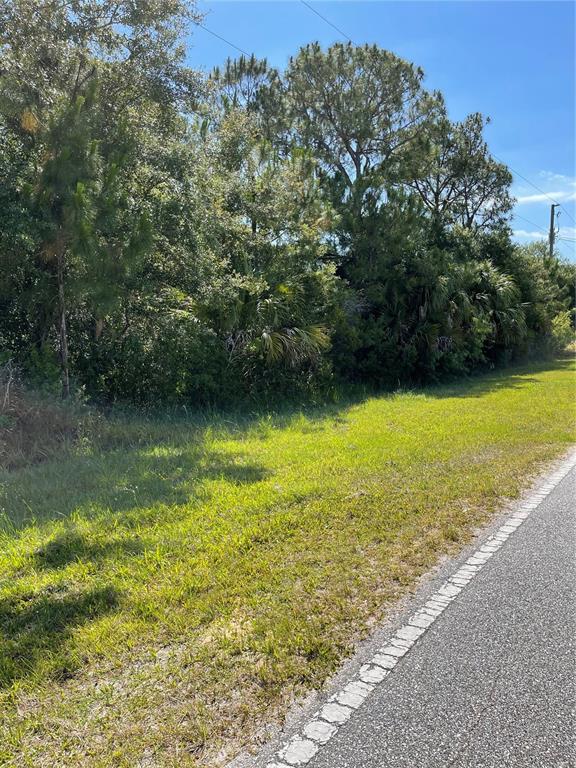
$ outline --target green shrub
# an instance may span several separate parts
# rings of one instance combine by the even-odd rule
[[[0,467],[11,470],[49,459],[58,451],[75,441],[80,434],[82,426],[83,412],[82,406],[75,402],[64,402],[47,393],[34,392],[24,386],[18,381],[5,375],[5,369],[0,369]]]
[[[554,351],[560,352],[566,349],[569,344],[574,341],[576,336],[572,321],[571,312],[568,310],[557,313],[552,320],[552,327],[551,331],[552,339],[552,344]]]

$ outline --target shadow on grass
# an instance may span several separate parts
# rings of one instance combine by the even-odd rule
[[[94,543],[89,542],[74,530],[70,530],[49,540],[45,545],[35,551],[31,557],[32,565],[36,568],[42,570],[54,570],[64,568],[75,561],[84,561],[99,562],[105,559],[140,555],[145,548],[137,537],[129,540],[98,542]]]
[[[267,479],[274,472],[269,467],[248,461],[242,451],[242,441],[245,437],[268,439],[272,431],[292,427],[305,432],[320,431],[346,422],[350,410],[371,397],[394,397],[399,393],[361,389],[335,402],[319,405],[285,405],[272,411],[237,412],[184,415],[180,412],[139,415],[137,411],[102,421],[102,430],[95,441],[95,448],[88,452],[67,454],[62,461],[56,460],[0,476],[0,515],[4,511],[0,526],[15,533],[34,520],[40,524],[59,519],[65,520],[76,512],[87,518],[133,512],[141,523],[146,514],[159,515],[164,510],[186,504],[199,498],[206,499],[212,491],[206,484],[219,480],[238,485],[252,485]],[[534,376],[545,371],[564,370],[573,364],[569,357],[502,369],[445,384],[410,390],[431,398],[481,398],[491,393],[509,389],[522,389],[539,380]],[[232,452],[215,451],[208,446],[214,437],[236,444]]]
[[[0,480],[0,509],[4,506],[4,516],[0,523],[3,529],[14,532],[34,522],[41,524],[53,520],[65,520],[76,512],[86,518],[111,515],[149,508],[179,506],[206,495],[205,482],[222,480],[235,485],[256,484],[272,474],[266,467],[245,461],[241,453],[227,455],[208,450],[187,427],[179,430],[175,425],[168,435],[163,429],[150,440],[158,444],[157,450],[131,446],[83,455],[68,454],[63,461],[52,461],[13,473],[7,473]]]
[[[193,419],[182,417],[117,419],[103,441],[91,452],[67,455],[63,458],[0,476],[4,489],[0,502],[15,533],[33,518],[40,523],[69,519],[75,512],[86,518],[124,514],[122,539],[87,540],[68,522],[65,530],[51,531],[51,539],[29,556],[31,567],[45,572],[63,569],[75,561],[91,562],[104,569],[104,561],[142,555],[144,548],[136,530],[143,524],[154,525],[165,510],[199,498],[209,498],[213,490],[210,484],[220,480],[240,486],[252,486],[270,477],[272,470],[248,459],[241,446],[247,435],[269,439],[270,431],[294,426],[308,433],[346,422],[350,410],[368,397],[394,397],[396,393],[359,392],[339,402],[319,406],[287,407],[272,413],[218,414]],[[73,654],[72,634],[76,627],[117,610],[119,596],[112,586],[77,593],[57,584],[36,593],[13,594],[0,600],[0,687],[40,674],[63,678],[73,673],[79,663]],[[431,387],[415,391],[432,398],[465,397],[479,398],[498,390],[522,388],[540,380],[534,376],[545,371],[566,369],[572,361],[565,359],[492,372],[439,387]],[[209,448],[214,436],[234,444],[230,453]],[[134,513],[134,528],[129,520]]]
[[[440,384],[424,388],[420,391],[431,398],[480,398],[495,392],[513,389],[523,389],[532,384],[542,383],[534,376],[539,373],[567,370],[573,367],[573,358],[563,358],[533,362],[529,364],[517,365],[506,368],[498,368],[455,380],[454,382]]]
[[[16,681],[32,677],[42,667],[42,674],[53,679],[63,679],[73,674],[79,662],[70,655],[68,640],[75,627],[115,610],[118,605],[118,595],[112,587],[105,587],[78,593],[68,593],[64,588],[53,587],[36,594],[7,597],[0,601],[0,688],[9,686]]]

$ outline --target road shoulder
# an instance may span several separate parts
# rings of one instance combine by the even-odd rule
[[[352,715],[383,681],[400,658],[409,653],[410,649],[467,585],[516,530],[576,464],[576,453],[573,449],[568,455],[547,469],[517,501],[509,505],[475,536],[474,540],[455,557],[446,559],[421,579],[412,596],[400,602],[386,620],[343,666],[322,691],[311,694],[305,701],[292,708],[284,727],[257,756],[242,755],[230,764],[230,768],[259,768],[263,766],[277,767],[306,765],[340,729]]]

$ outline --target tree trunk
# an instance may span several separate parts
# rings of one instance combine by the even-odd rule
[[[105,322],[103,318],[96,318],[95,323],[94,338],[97,343],[101,336],[104,329]]]
[[[64,286],[64,247],[58,247],[57,264],[58,295],[59,299],[59,327],[60,349],[61,376],[62,382],[62,398],[67,399],[70,395],[69,367],[68,362],[68,346],[66,320],[66,310]]]

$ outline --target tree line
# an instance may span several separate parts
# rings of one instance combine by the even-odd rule
[[[512,242],[509,220],[513,204],[510,170],[491,155],[483,134],[487,119],[474,113],[461,122],[451,121],[441,93],[426,90],[422,69],[374,45],[335,44],[324,50],[315,42],[300,49],[281,72],[253,56],[242,56],[207,74],[186,67],[185,39],[200,15],[193,3],[176,0],[6,0],[0,9],[0,358],[15,360],[30,382],[107,401],[220,403],[264,392],[315,391],[341,380],[383,385],[424,382],[560,347],[570,338],[574,315],[574,267],[549,254],[541,243],[522,248]]]

